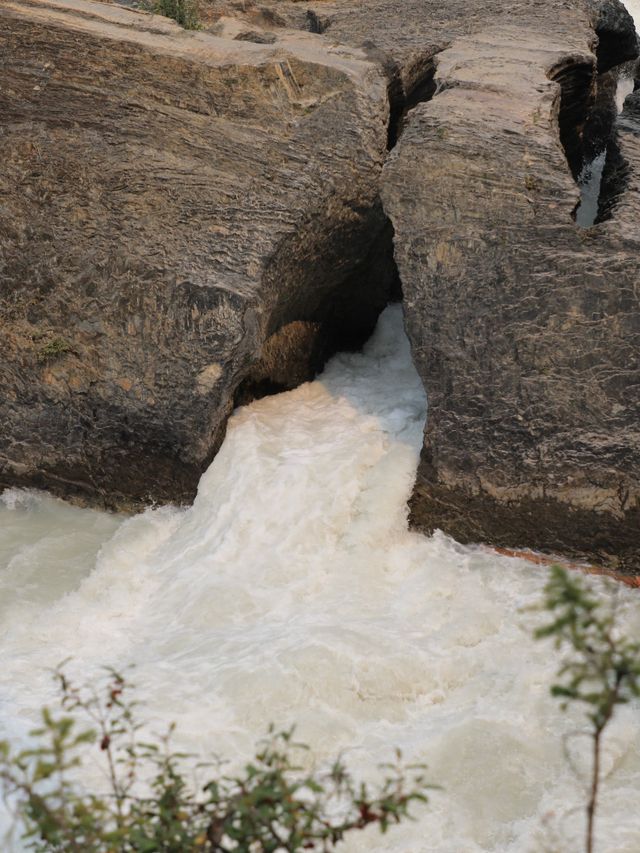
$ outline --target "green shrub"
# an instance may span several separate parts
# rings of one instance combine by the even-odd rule
[[[49,853],[186,853],[199,850],[208,853],[270,853],[307,850],[330,851],[347,833],[374,824],[382,831],[408,817],[412,803],[427,801],[427,786],[420,766],[403,767],[399,753],[395,764],[385,766],[385,778],[375,790],[364,784],[356,784],[340,759],[325,773],[304,773],[294,759],[305,747],[292,741],[292,731],[272,731],[243,770],[235,775],[223,775],[221,763],[195,766],[190,756],[172,751],[170,730],[165,737],[142,741],[135,703],[128,698],[131,685],[117,672],[109,669],[98,687],[74,685],[60,668],[55,674],[61,693],[62,714],[57,716],[44,709],[41,727],[31,733],[37,745],[15,752],[7,742],[0,742],[0,783],[6,800],[21,821],[29,849]],[[100,759],[108,782],[108,793],[87,792],[78,782],[78,770],[87,759]],[[199,773],[208,777],[201,786],[186,781]]]
[[[190,30],[196,30],[200,28],[198,9],[196,0],[156,0],[155,11],[159,14],[171,18],[184,28]]]
[[[545,591],[544,600],[539,609],[551,612],[552,620],[535,631],[535,638],[553,638],[557,649],[568,649],[568,655],[562,662],[557,675],[558,681],[551,686],[551,694],[560,700],[563,710],[575,702],[585,705],[591,743],[592,761],[588,800],[586,806],[586,827],[585,850],[590,853],[594,850],[594,824],[601,778],[601,754],[604,731],[611,721],[618,705],[628,703],[632,698],[640,696],[640,643],[630,641],[621,633],[617,624],[616,600],[614,596],[606,602],[599,599],[591,587],[575,574],[571,575],[558,566],[553,566]]]

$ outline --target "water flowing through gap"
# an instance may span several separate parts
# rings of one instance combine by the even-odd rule
[[[72,669],[86,676],[103,664],[136,665],[135,678],[157,731],[165,721],[178,720],[180,747],[200,753],[213,751],[237,760],[248,755],[271,721],[282,727],[294,722],[322,761],[343,750],[353,769],[369,776],[397,744],[410,760],[428,762],[431,777],[445,787],[418,820],[380,837],[372,831],[353,835],[344,850],[452,853],[540,849],[545,814],[562,814],[583,800],[581,790],[562,756],[561,736],[578,725],[578,717],[561,716],[547,692],[557,661],[548,646],[533,643],[520,608],[538,599],[546,572],[521,560],[497,557],[477,548],[463,547],[441,535],[428,538],[406,531],[406,500],[412,487],[425,413],[425,395],[411,362],[399,306],[388,308],[363,354],[334,357],[319,380],[236,411],[223,448],[204,476],[193,508],[151,510],[129,519],[76,508],[37,493],[5,491],[0,504],[0,647],[0,735],[22,738],[53,691],[47,669],[72,654]],[[640,850],[640,820],[629,807],[640,783],[640,733],[633,709],[622,708],[607,745],[606,764],[617,772],[606,784],[599,830],[618,853]],[[629,624],[637,631],[640,614],[632,591],[621,590]],[[574,838],[581,837],[580,813],[567,824]]]

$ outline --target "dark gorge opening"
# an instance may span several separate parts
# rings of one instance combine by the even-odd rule
[[[351,352],[359,351],[372,335],[380,314],[389,303],[402,301],[401,283],[393,253],[393,227],[378,203],[372,216],[368,248],[359,264],[343,279],[327,293],[320,295],[317,302],[301,305],[294,320],[286,319],[266,339],[260,358],[251,368],[240,384],[235,394],[234,405],[239,406],[268,395],[290,390],[314,378],[333,355],[340,351]]]
[[[572,175],[580,190],[581,197],[573,213],[577,226],[588,228],[610,218],[620,197],[628,187],[628,167],[621,150],[618,135],[618,118],[620,95],[631,71],[628,63],[638,57],[638,43],[633,19],[622,5],[613,1],[600,6],[597,20],[593,23],[598,42],[594,45],[596,64],[581,57],[569,57],[549,72],[549,77],[561,87],[558,120],[560,138]]]

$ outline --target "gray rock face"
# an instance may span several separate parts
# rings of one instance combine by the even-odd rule
[[[540,5],[531,8],[527,26],[505,26],[455,40],[438,58],[437,81],[441,94],[411,112],[407,127],[383,172],[383,202],[394,224],[396,256],[403,285],[407,324],[415,361],[428,393],[430,410],[421,461],[411,507],[413,524],[423,530],[443,529],[460,540],[539,549],[577,556],[633,572],[640,570],[640,294],[638,289],[640,141],[629,117],[622,126],[621,151],[632,175],[627,190],[616,202],[611,220],[581,230],[571,218],[579,196],[560,139],[571,157],[580,157],[580,126],[596,71],[588,23],[564,8],[551,20]]]
[[[0,323],[3,328],[0,364],[0,485],[35,485],[112,504],[191,499],[200,475],[219,446],[234,399],[307,380],[333,349],[363,342],[395,284],[390,229],[379,204],[378,183],[385,152],[388,113],[385,77],[361,52],[346,48],[329,52],[309,33],[287,33],[273,46],[184,32],[167,19],[80,0],[16,2],[0,5]]]
[[[530,15],[531,0],[395,0],[241,0],[208,0],[204,7],[209,20],[215,20],[215,32],[228,35],[246,32],[259,26],[279,37],[285,27],[304,29],[322,35],[324,43],[334,45],[344,44],[364,49],[371,60],[383,68],[388,78],[392,112],[392,125],[398,122],[407,106],[411,107],[431,94],[431,82],[435,69],[435,57],[456,38],[522,20],[525,27]],[[556,15],[556,4],[551,0],[543,0],[537,4],[539,17]],[[585,0],[572,0],[569,15],[582,17],[586,15]],[[602,0],[593,0],[591,15],[601,15]],[[611,12],[611,26],[619,28],[619,19]],[[618,0],[604,0],[604,5],[616,4]],[[395,144],[396,138],[392,133],[391,143]]]
[[[392,221],[413,356],[429,396],[429,420],[411,508],[413,525],[427,532],[439,527],[461,540],[561,552],[630,571],[640,570],[640,316],[638,283],[640,143],[637,100],[629,97],[615,146],[611,126],[616,64],[635,57],[638,39],[619,0],[303,0],[208,0],[205,33],[185,33],[164,19],[83,0],[6,0],[0,8],[0,318],[3,330],[0,364],[0,485],[35,485],[113,505],[192,498],[200,474],[218,448],[232,405],[309,379],[334,348],[362,343],[397,283],[391,248]],[[605,138],[609,143],[599,225],[582,230],[572,218],[580,196],[574,179]],[[383,172],[386,146],[397,144]]]

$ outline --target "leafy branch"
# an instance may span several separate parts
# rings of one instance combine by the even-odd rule
[[[325,773],[305,773],[295,760],[308,748],[294,741],[292,730],[278,732],[272,727],[251,761],[236,775],[223,775],[219,761],[212,777],[203,785],[188,784],[184,766],[192,757],[172,750],[173,727],[162,737],[147,742],[140,739],[141,724],[137,717],[137,703],[129,698],[131,685],[121,673],[108,668],[98,686],[75,684],[60,667],[53,673],[60,691],[61,715],[42,710],[42,725],[30,733],[36,744],[16,752],[5,742],[0,742],[0,787],[21,823],[28,848],[43,853],[189,853],[270,853],[312,850],[328,853],[347,833],[376,824],[382,832],[409,817],[412,805],[428,802],[424,766],[403,764],[399,751],[393,764],[383,765],[385,779],[375,788],[355,781],[340,758]],[[88,757],[98,758],[104,772],[106,793],[89,792],[79,781],[79,772]]]
[[[594,851],[594,827],[601,781],[601,758],[604,732],[614,716],[616,707],[640,695],[640,643],[629,640],[619,631],[615,597],[607,603],[598,598],[592,588],[575,574],[570,574],[558,566],[553,566],[544,593],[544,600],[538,609],[551,613],[551,620],[534,631],[535,639],[553,638],[556,649],[568,649],[569,653],[559,668],[556,681],[551,688],[551,694],[560,700],[563,711],[573,702],[585,704],[592,746],[592,764],[586,812],[587,820],[585,850],[589,853]]]

